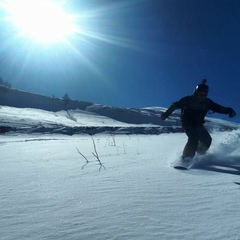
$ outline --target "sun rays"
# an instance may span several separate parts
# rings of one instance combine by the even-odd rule
[[[55,2],[43,0],[19,0],[17,1],[5,1],[3,5],[7,13],[7,22],[16,26],[17,30],[21,36],[31,38],[33,41],[48,44],[64,41],[66,41],[67,37],[75,34],[80,32],[80,28],[76,24],[77,19],[76,16],[64,11],[63,6],[60,4]]]
[[[83,69],[89,69],[90,73],[95,75],[97,79],[105,80],[106,76],[104,64],[115,63],[111,55],[110,45],[119,48],[125,48],[135,50],[139,50],[136,42],[121,31],[118,27],[125,29],[125,26],[121,26],[121,13],[131,11],[131,5],[136,1],[125,1],[103,5],[81,6],[81,2],[58,0],[5,0],[0,2],[0,22],[6,34],[2,42],[2,46],[0,52],[7,54],[10,62],[5,68],[19,67],[15,70],[19,72],[18,77],[27,76],[27,71],[42,72],[47,69],[53,74],[64,69],[71,69],[72,72],[65,70],[66,75],[76,78],[75,74]],[[78,65],[79,69],[72,71]]]

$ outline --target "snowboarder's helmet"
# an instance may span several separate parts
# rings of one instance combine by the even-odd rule
[[[199,93],[206,93],[206,96],[208,94],[209,90],[209,88],[207,84],[206,83],[207,80],[205,79],[203,79],[201,83],[202,84],[197,85],[195,89],[194,94],[197,95]]]

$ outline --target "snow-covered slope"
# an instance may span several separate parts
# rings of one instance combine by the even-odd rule
[[[179,112],[177,111],[165,121],[161,121],[159,116],[165,109],[161,107],[152,107],[139,109],[131,108],[118,108],[85,102],[69,100],[67,102],[62,99],[43,96],[7,88],[0,86],[0,120],[1,132],[12,130],[19,132],[39,132],[50,133],[55,132],[69,134],[86,133],[93,134],[101,132],[124,133],[128,133],[159,134],[165,132],[181,132],[182,130],[179,119]],[[206,125],[209,129],[226,130],[235,129],[240,125],[219,119],[206,118]]]
[[[101,132],[122,133],[126,133],[131,134],[135,133],[150,134],[158,134],[166,132],[182,132],[182,129],[180,125],[178,113],[176,113],[166,121],[161,121],[159,117],[161,113],[164,109],[160,108],[132,109],[121,109],[113,108],[108,110],[108,114],[103,110],[107,107],[93,105],[95,111],[72,110],[53,112],[39,109],[23,108],[17,108],[5,106],[0,106],[0,120],[1,132],[9,131],[22,132],[31,132],[52,133],[56,132],[70,135],[80,133],[86,133],[93,134]],[[206,126],[211,130],[219,130],[223,131],[236,129],[239,125],[238,124],[218,119],[207,119]],[[129,116],[130,121],[121,121],[116,119],[126,118]],[[152,120],[157,120],[154,124]]]
[[[240,173],[239,132],[218,132],[212,134],[214,140],[208,156],[203,159],[201,165],[195,169],[184,171],[175,170],[171,166],[181,152],[187,137],[181,133],[154,135],[121,135],[99,134],[93,136],[85,135],[78,135],[70,136],[54,134],[8,134],[0,136],[0,224],[1,240],[11,240],[28,239],[43,240],[47,239],[58,240],[92,239],[97,240],[176,240],[237,240],[240,236],[239,219]],[[102,166],[94,155],[94,143]]]
[[[2,131],[11,130],[0,136],[0,240],[32,239],[37,240],[89,240],[176,240],[236,240],[240,238],[239,217],[240,177],[240,133],[238,124],[216,119],[207,119],[206,124],[213,137],[213,143],[207,154],[197,158],[193,168],[188,171],[175,170],[172,166],[179,158],[187,139],[185,134],[180,132],[179,113],[175,113],[166,121],[161,121],[158,116],[165,108],[157,107],[138,109],[125,109],[93,104],[74,103],[78,106],[66,108],[57,108],[63,103],[56,99],[52,107],[50,98],[43,98],[39,106],[44,102],[43,108],[37,108],[35,104],[25,105],[23,100],[19,106],[11,106],[11,96],[7,107],[1,101],[0,112],[0,124]],[[30,99],[22,95],[25,100]]]

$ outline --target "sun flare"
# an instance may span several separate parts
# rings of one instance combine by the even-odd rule
[[[110,4],[97,3],[92,4],[87,1],[47,0],[0,0],[0,21],[3,38],[1,50],[10,58],[11,63],[8,67],[20,64],[18,77],[20,78],[30,69],[38,69],[39,73],[45,74],[49,71],[56,71],[71,68],[75,68],[79,71],[83,71],[89,69],[91,74],[95,75],[100,79],[105,79],[103,71],[102,62],[110,60],[111,52],[117,48],[124,48],[134,50],[140,50],[136,41],[128,37],[128,34],[122,33],[126,26],[121,23],[122,19],[118,14],[132,11],[132,1],[124,1],[124,4],[117,1]],[[64,74],[60,77],[70,74],[70,71],[64,70]],[[38,78],[38,71],[33,72],[34,77]]]
[[[74,34],[79,31],[75,23],[76,19],[75,15],[71,15],[64,11],[61,5],[54,2],[49,1],[45,0],[19,0],[10,2],[7,6],[9,14],[9,18],[18,28],[21,34],[29,37],[38,42],[45,43],[50,43],[62,41],[66,40],[67,37]]]

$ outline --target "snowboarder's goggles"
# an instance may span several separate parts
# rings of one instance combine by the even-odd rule
[[[206,97],[207,96],[207,92],[197,92],[197,95],[201,97]]]

